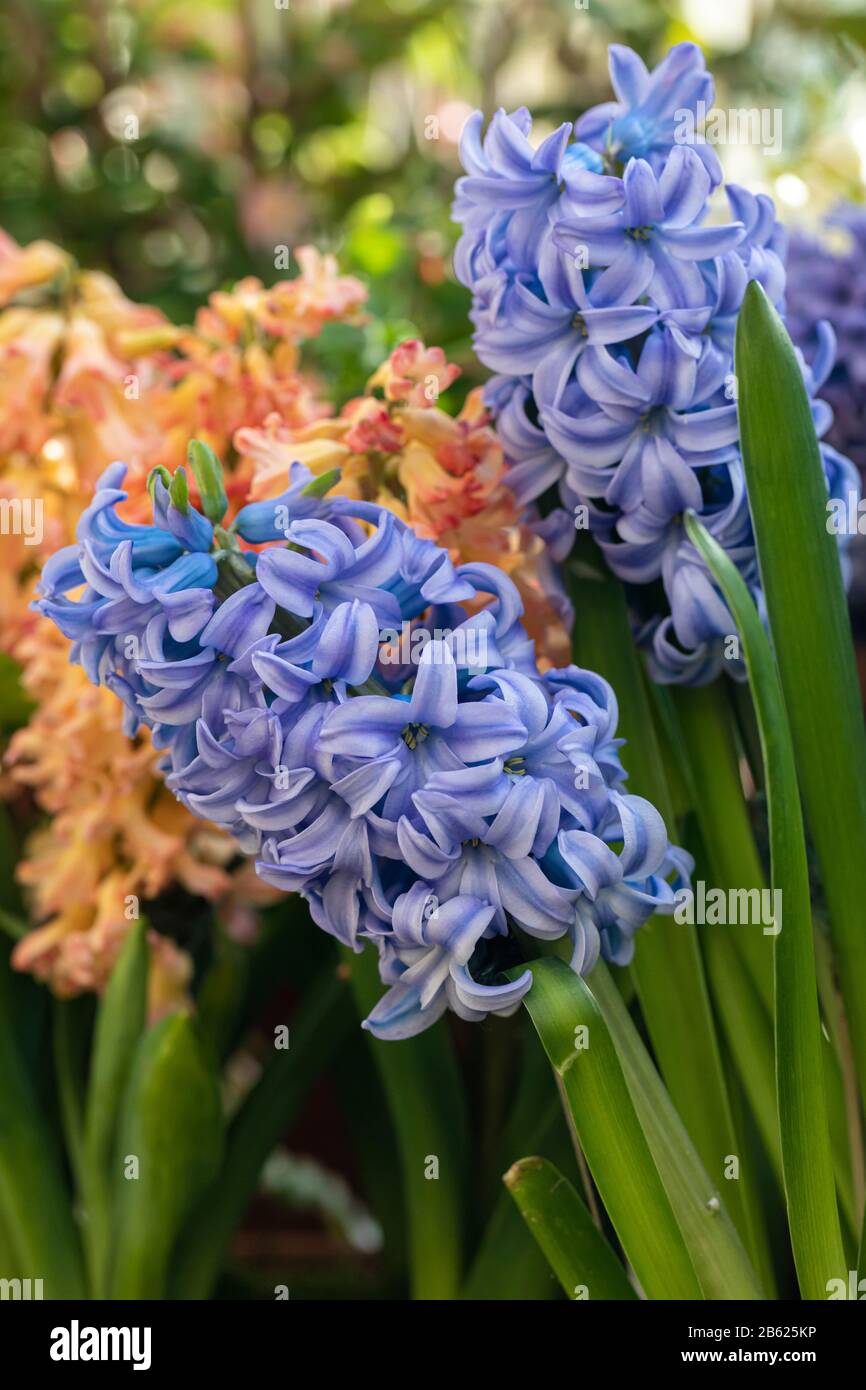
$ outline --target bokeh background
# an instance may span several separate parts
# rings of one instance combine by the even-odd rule
[[[354,395],[395,344],[410,336],[438,345],[464,370],[450,409],[484,376],[471,351],[468,293],[452,277],[451,256],[456,236],[449,214],[461,126],[472,109],[529,106],[539,136],[609,96],[605,47],[612,41],[630,44],[652,65],[679,39],[701,42],[717,81],[717,107],[782,109],[783,139],[777,155],[748,144],[719,149],[729,178],[773,195],[786,222],[812,232],[840,200],[860,204],[866,199],[866,13],[822,0],[582,0],[77,0],[3,0],[0,22],[0,224],[20,244],[46,238],[73,253],[82,267],[108,271],[131,299],[156,305],[177,323],[189,322],[208,295],[252,274],[269,284],[287,274],[286,252],[307,242],[338,256],[341,270],[369,284],[369,320],[362,328],[330,323],[311,346],[326,394],[339,403]],[[392,1294],[391,1237],[370,1215],[374,1194],[392,1181],[379,1160],[365,1171],[364,1139],[387,1124],[355,1025],[282,1148],[270,1162],[257,1200],[234,1244],[238,1277],[221,1292],[244,1297],[286,1278],[294,1292],[344,1297]],[[287,931],[284,908],[263,910],[254,984],[265,1036],[272,1021],[285,1018],[285,997],[273,998],[273,981],[294,981],[294,995],[327,949],[321,932]],[[208,906],[179,890],[148,909],[158,931],[182,922],[188,949],[212,931]],[[245,1093],[257,1071],[256,1047],[236,1054],[226,1080],[228,1097]],[[5,675],[4,728],[13,729],[27,714]],[[480,1106],[482,1057],[466,1051],[463,1059]],[[34,984],[21,1009],[31,1016],[46,1004]],[[244,949],[225,941],[227,972],[237,968]]]
[[[783,148],[772,158],[750,145],[723,150],[727,176],[773,194],[788,221],[810,224],[839,199],[862,200],[866,162],[866,13],[824,0],[679,0],[338,0],[5,0],[0,17],[0,187],[4,226],[20,243],[44,237],[67,246],[85,266],[108,269],[132,298],[155,303],[177,321],[187,321],[206,294],[248,273],[275,280],[275,247],[311,242],[339,253],[343,269],[371,280],[374,322],[360,355],[356,335],[327,334],[323,345],[336,391],[356,389],[393,343],[412,333],[443,346],[476,381],[465,317],[468,297],[450,274],[450,254],[456,235],[448,217],[460,129],[469,110],[528,105],[543,132],[608,96],[605,46],[612,40],[635,46],[650,63],[685,37],[701,42],[717,79],[717,106],[780,108],[783,112]]]

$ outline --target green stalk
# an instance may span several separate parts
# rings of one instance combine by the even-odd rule
[[[846,1268],[837,1207],[824,1087],[808,870],[796,770],[784,696],[774,658],[756,609],[737,569],[693,513],[686,514],[687,535],[711,571],[734,617],[741,637],[761,735],[767,790],[773,887],[782,893],[783,923],[774,939],[776,1072],[778,1109],[789,1226],[800,1288],[804,1298],[825,1298],[828,1279],[842,1276]]]
[[[617,1301],[630,1301],[637,1298],[625,1271],[605,1238],[597,1229],[588,1210],[571,1185],[555,1166],[544,1158],[532,1157],[520,1160],[509,1169],[503,1180],[523,1218],[569,1298]]]
[[[418,1036],[393,1043],[367,1038],[384,1087],[401,1156],[409,1238],[409,1257],[412,1295],[414,1299],[449,1300],[458,1297],[462,1270],[467,1144],[467,1120],[462,1083],[443,1020]],[[359,1010],[365,1017],[382,994],[376,954],[369,950],[350,958],[352,984]]]

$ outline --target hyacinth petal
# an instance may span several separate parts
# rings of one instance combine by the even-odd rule
[[[458,708],[454,722],[448,730],[448,743],[453,752],[465,762],[478,762],[509,753],[521,747],[526,737],[526,729],[517,716],[500,701],[486,700],[475,704],[464,704]]]
[[[362,1027],[379,1039],[396,1041],[410,1038],[425,1030],[443,1015],[447,1007],[447,1000],[443,992],[427,1009],[422,1011],[420,1004],[420,992],[416,986],[402,982],[392,986],[362,1023]]]
[[[531,778],[515,781],[486,834],[486,842],[511,860],[527,858],[532,849],[543,807],[544,795],[542,786]]]
[[[532,983],[532,973],[528,969],[514,982],[501,985],[480,985],[473,980],[466,965],[451,964],[450,972],[459,1000],[463,1006],[483,1014],[494,1011],[501,1012],[515,1008],[530,988]]]
[[[366,763],[332,784],[332,790],[346,801],[353,817],[364,814],[375,806],[390,788],[403,769],[404,765],[403,759],[396,754],[392,757],[381,757]]]
[[[407,816],[402,816],[397,824],[397,838],[399,847],[406,861],[418,876],[433,883],[453,862],[456,856],[442,849],[429,837],[412,825]]]
[[[531,166],[534,171],[551,173],[555,176],[559,175],[562,157],[573,129],[572,122],[565,122],[543,140],[533,154],[531,160]]]
[[[617,177],[596,174],[590,171],[578,170],[569,177],[565,202],[566,220],[571,216],[584,217],[603,217],[618,212],[625,202],[625,193],[622,180]]]
[[[697,155],[688,146],[676,145],[671,152],[659,180],[659,191],[664,210],[665,229],[677,229],[691,226],[705,207],[710,190],[710,177]]]
[[[651,390],[638,373],[604,349],[593,349],[586,352],[581,359],[578,369],[578,378],[582,387],[591,398],[603,404],[632,406],[635,402],[649,402]]]
[[[312,686],[319,685],[319,677],[314,673],[292,663],[272,652],[260,651],[252,653],[251,664],[265,686],[280,698],[293,703],[302,700]]]
[[[623,843],[620,861],[623,877],[642,879],[656,872],[664,860],[668,845],[668,839],[663,819],[654,806],[641,796],[613,794],[612,799],[619,812]]]
[[[200,640],[202,645],[216,648],[220,652],[236,657],[249,646],[267,634],[274,616],[276,606],[273,600],[258,583],[252,583],[232,594],[221,604],[201,634]]]
[[[81,563],[81,551],[79,545],[69,545],[55,552],[46,560],[41,571],[37,591],[46,597],[52,597],[67,593],[85,583]]]
[[[534,859],[527,858],[523,860],[503,861],[498,870],[498,881],[503,908],[530,934],[541,939],[558,939],[574,919],[576,894],[551,882]]]
[[[625,196],[625,209],[624,213],[626,226],[632,228],[654,227],[664,220],[664,208],[658,183],[649,163],[643,159],[631,159],[626,167],[623,177],[623,185]]]
[[[199,635],[209,620],[216,601],[212,589],[192,588],[173,593],[161,594],[161,604],[168,617],[168,625],[171,636],[178,642],[189,642]]]
[[[738,246],[742,239],[745,230],[741,222],[723,225],[713,225],[702,227],[671,228],[665,227],[659,234],[663,243],[672,256],[684,260],[705,260],[722,255]]]
[[[319,736],[319,744],[328,751],[348,755],[380,756],[390,752],[404,727],[410,722],[409,707],[407,703],[378,696],[360,696],[332,709],[323,723]]]
[[[302,617],[312,617],[317,593],[323,577],[323,566],[315,560],[292,551],[272,549],[260,554],[256,568],[256,578],[262,589],[282,608],[292,614]]]
[[[447,729],[453,724],[458,712],[457,683],[457,671],[452,654],[446,643],[441,640],[432,640],[426,644],[421,656],[406,720],[421,725],[428,725]]]
[[[616,854],[596,835],[581,830],[564,830],[557,836],[559,853],[574,875],[580,887],[593,901],[603,889],[619,881],[622,877],[622,867]]]
[[[626,46],[613,43],[608,48],[608,62],[611,84],[620,102],[626,105],[636,105],[643,101],[650,87],[650,78],[646,67],[639,55]]]
[[[535,397],[554,406],[558,404],[570,380],[576,361],[586,345],[586,340],[571,332],[559,342],[546,350],[534,370],[532,384]],[[514,469],[509,472],[509,483],[511,481]]]
[[[379,623],[370,605],[354,599],[351,603],[339,604],[330,615],[321,634],[312,662],[313,672],[320,677],[345,681],[352,685],[361,685],[370,675],[377,659],[379,639]]]
[[[625,238],[620,252],[614,261],[594,281],[588,296],[590,305],[600,309],[623,305],[634,305],[647,289],[652,278],[653,268],[651,259],[646,255],[637,241],[631,238]],[[633,335],[624,333],[623,338]]]
[[[584,313],[589,342],[594,345],[607,345],[628,339],[639,335],[651,328],[658,316],[658,310],[650,306],[612,306],[604,308],[586,309]]]

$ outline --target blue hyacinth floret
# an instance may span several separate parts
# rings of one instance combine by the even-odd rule
[[[502,972],[532,955],[532,941],[566,938],[572,967],[586,973],[599,956],[622,965],[632,957],[634,932],[655,912],[673,909],[676,890],[691,868],[687,855],[672,846],[656,808],[625,790],[614,693],[602,678],[573,666],[539,674],[513,582],[491,565],[452,563],[448,553],[375,505],[322,496],[323,484],[297,463],[281,498],[248,505],[224,528],[225,498],[213,456],[198,474],[202,511],[190,504],[185,471],[155,470],[149,481],[154,523],[142,526],[122,520],[124,465],[109,467],[78,526],[78,543],[54,555],[44,568],[37,607],[73,641],[72,659],[123,701],[127,734],[149,727],[169,785],[190,811],[231,831],[269,885],[305,896],[316,924],[355,951],[374,941],[387,991],[364,1024],[380,1038],[403,1038],[425,1029],[448,1008],[469,1021],[514,1010],[532,982],[528,970],[512,983]]]
[[[485,390],[510,464],[510,484],[521,502],[532,505],[553,487],[576,527],[591,530],[613,572],[629,584],[637,630],[657,681],[703,684],[724,669],[743,677],[733,618],[684,529],[683,513],[691,508],[731,557],[764,610],[739,445],[733,353],[736,318],[749,280],[758,280],[780,314],[784,311],[786,238],[770,198],[729,183],[720,208],[722,172],[714,150],[697,129],[701,112],[713,105],[713,82],[698,46],[682,42],[650,73],[633,50],[610,45],[610,76],[617,100],[594,108],[533,146],[529,111],[497,112],[482,139],[483,116],[475,112],[464,128],[460,152],[466,173],[457,183],[454,216],[464,229],[454,258],[458,277],[472,292],[475,351],[496,375]],[[821,445],[829,497],[847,499],[860,488],[855,468],[831,446]],[[812,366],[800,360],[810,397],[814,397],[833,366],[833,334],[825,325]],[[833,415],[824,401],[812,401],[819,438],[829,429]]]

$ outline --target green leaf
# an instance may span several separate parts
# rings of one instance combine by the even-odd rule
[[[727,681],[720,679],[704,687],[679,687],[672,692],[690,772],[696,791],[694,809],[714,878],[714,887],[764,889],[767,878],[755,842],[741,780],[732,711],[728,700]],[[728,926],[706,927],[701,937],[723,937],[726,954],[736,953],[745,968],[770,1024],[773,1006],[773,957],[772,936],[764,934],[758,923],[751,930]]]
[[[179,1012],[159,1022],[142,1037],[125,1097],[114,1164],[115,1224],[109,1292],[113,1299],[161,1298],[165,1295],[170,1256],[185,1216],[218,1169],[222,1142],[222,1117],[218,1080],[189,1016]],[[137,1171],[130,1170],[134,1159]]]
[[[782,927],[774,938],[776,1078],[783,1167],[790,1234],[802,1297],[825,1298],[827,1281],[846,1272],[836,1200],[824,1084],[808,871],[795,763],[784,696],[770,645],[745,584],[731,560],[691,512],[686,514],[687,534],[717,581],[740,632],[760,732],[764,762],[770,834],[772,888],[781,893]]]
[[[84,1295],[84,1280],[79,1237],[73,1221],[71,1197],[64,1176],[59,1150],[41,1107],[32,1078],[25,1066],[14,1033],[8,969],[4,961],[0,965],[0,1224],[23,1276],[43,1280],[46,1299],[81,1299]]]
[[[401,1156],[408,1226],[412,1296],[418,1299],[452,1299],[457,1297],[462,1271],[465,1179],[468,1151],[468,1125],[462,1079],[442,1020],[420,1035],[396,1043],[367,1038],[384,1087]],[[359,1007],[365,1017],[382,994],[376,955],[371,950],[350,958],[353,990]]]
[[[500,1191],[459,1295],[464,1300],[543,1300],[559,1295],[551,1270],[506,1190]],[[499,1175],[512,1166],[516,1154],[530,1152],[543,1153],[565,1171],[576,1169],[572,1139],[566,1125],[554,1076],[545,1053],[532,1027],[524,1042],[522,1066],[516,1084],[513,1104],[501,1134],[497,1156]]]
[[[88,994],[72,999],[53,999],[53,1019],[52,1038],[56,1086],[66,1148],[79,1191],[83,1190],[83,1152],[84,1100],[94,998]]]
[[[710,1179],[645,1047],[614,982],[603,963],[599,961],[588,982],[615,1044],[635,1109],[705,1297],[710,1300],[738,1299],[755,1300],[765,1296],[727,1209],[731,1196],[737,1195],[740,1179],[715,1183]]]
[[[553,1164],[540,1157],[521,1159],[511,1167],[503,1179],[523,1218],[569,1298],[585,1297],[592,1300],[628,1301],[637,1298],[625,1271],[602,1234],[596,1227],[587,1208],[568,1181]]]
[[[739,1152],[696,930],[676,923],[671,916],[656,916],[638,932],[633,970],[641,1007],[663,1077],[678,1110],[710,1174],[721,1177],[724,1154]],[[662,760],[637,650],[631,633],[623,585],[611,575],[594,543],[586,532],[578,538],[572,562],[571,596],[575,607],[575,660],[608,679],[615,691],[619,707],[619,732],[627,741],[622,757],[629,776],[628,789],[650,800],[663,815],[670,837],[675,840],[676,828]]]
[[[523,1000],[563,1089],[579,1140],[607,1213],[644,1292],[651,1299],[701,1299],[701,1289],[639,1120],[610,1031],[589,986],[561,960],[550,958],[530,964],[534,983]]]
[[[145,1027],[149,960],[145,922],[141,920],[133,924],[121,951],[97,1011],[83,1134],[81,1172],[87,1217],[87,1252],[90,1281],[94,1298],[105,1297],[110,1242],[112,1175],[114,1143],[122,1100],[139,1040]]]
[[[288,1048],[274,1051],[258,1081],[246,1097],[228,1131],[224,1160],[218,1174],[200,1195],[184,1231],[174,1262],[171,1290],[173,1298],[198,1299],[209,1297],[222,1267],[232,1236],[255,1192],[261,1168],[297,1114],[303,1100],[354,1022],[351,1010],[345,1007],[346,985],[329,966],[323,977],[306,990],[297,1017],[291,1024]]]
[[[828,529],[827,489],[808,398],[790,339],[758,282],[749,283],[737,324],[736,359],[742,451],[769,626],[790,725],[803,804],[819,862],[863,1098],[866,1091],[866,734],[836,537]]]
[[[234,941],[216,927],[213,956],[196,1000],[196,1014],[200,1036],[219,1062],[228,1056],[242,1024],[249,989],[251,964],[251,946]]]
[[[745,1214],[744,1238],[766,1286],[773,1287],[771,1252],[765,1233],[769,1205],[780,1210],[783,1202],[781,1152],[775,1097],[772,936],[764,936],[761,925],[706,923],[699,933],[712,998],[731,1063],[745,1092],[777,1181],[777,1193],[758,1191],[759,1174],[740,1149],[741,1167],[737,1188]],[[678,725],[676,748],[694,792],[692,806],[696,826],[689,821],[686,836],[696,861],[695,877],[723,890],[766,887],[766,874],[757,852],[740,777],[732,714],[725,679],[706,687],[676,689],[672,702]],[[740,1124],[740,1144],[745,1138]]]

